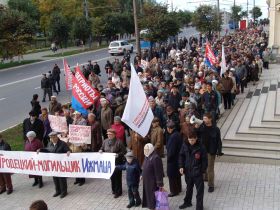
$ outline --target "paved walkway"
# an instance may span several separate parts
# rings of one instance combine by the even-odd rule
[[[218,162],[215,167],[216,173],[216,186],[215,190],[211,195],[207,191],[207,186],[205,186],[205,193],[204,204],[206,210],[275,210],[280,209],[280,170],[280,166],[275,166],[252,164],[243,164]],[[57,198],[53,198],[54,186],[51,177],[43,177],[45,186],[41,189],[32,187],[33,179],[28,179],[28,175],[21,175],[15,174],[12,176],[14,188],[14,192],[10,195],[4,194],[0,195],[1,210],[27,210],[32,201],[39,199],[45,200],[48,205],[50,210],[107,210],[111,209],[118,210],[125,210],[128,203],[127,191],[125,183],[125,173],[123,173],[123,196],[117,199],[113,198],[110,188],[110,180],[94,179],[87,179],[85,185],[81,186],[73,185],[74,179],[68,179],[68,196],[63,199]],[[176,210],[183,201],[185,190],[185,184],[183,180],[183,187],[184,191],[178,196],[170,199],[171,210]],[[168,191],[168,179],[164,178],[165,187]],[[195,205],[195,193],[193,199],[193,205]],[[142,193],[142,183],[139,191]],[[188,208],[194,210],[196,207]],[[162,160],[166,163],[166,158]],[[142,209],[140,208],[131,208],[134,209]]]

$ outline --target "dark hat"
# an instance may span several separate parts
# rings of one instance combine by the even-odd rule
[[[132,157],[133,158],[134,157],[133,152],[130,151],[126,153],[125,157]]]
[[[171,120],[169,120],[166,125],[167,127],[168,128],[174,129],[173,128],[175,127],[175,123]]]
[[[29,114],[29,116],[34,116],[32,117],[36,116],[35,112],[34,111],[30,111]]]

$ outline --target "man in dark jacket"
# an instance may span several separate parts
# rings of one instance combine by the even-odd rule
[[[60,69],[56,63],[52,71],[52,73],[54,85],[54,91],[56,92],[60,92],[60,76],[61,72]],[[56,90],[56,84],[57,82],[57,86],[58,86]]]
[[[198,138],[196,133],[193,129],[189,134],[187,142],[184,142],[181,148],[179,156],[179,162],[180,172],[182,175],[185,174],[185,179],[187,187],[186,195],[184,199],[184,203],[178,209],[183,209],[192,206],[193,187],[196,186],[197,193],[196,200],[197,198],[196,206],[196,210],[203,210],[204,183],[203,179],[203,175],[206,171],[207,167],[207,154],[205,149],[203,145],[198,142]]]
[[[211,82],[208,82],[206,88],[207,86],[207,91],[203,93],[202,98],[202,104],[203,112],[206,113],[211,113],[213,121],[213,124],[216,124],[216,114],[218,106],[218,97],[217,93],[213,90]]]
[[[45,102],[46,95],[48,94],[49,101],[51,100],[52,90],[51,82],[49,78],[46,77],[46,74],[43,74],[43,78],[41,80],[41,89],[43,89],[43,98],[42,102]]]
[[[160,127],[163,128],[165,126],[164,113],[161,107],[156,104],[155,99],[151,96],[148,98],[149,104],[154,115],[154,117],[160,118],[159,119],[160,123]]]
[[[7,194],[11,194],[13,192],[13,188],[12,184],[11,175],[10,173],[0,173],[0,194],[4,193],[7,189]],[[0,151],[11,151],[11,149],[10,145],[6,142],[4,140],[2,134],[0,134]]]
[[[68,157],[70,154],[70,150],[67,144],[63,141],[58,138],[58,133],[56,132],[52,132],[49,134],[50,140],[50,141],[47,147],[42,149],[39,149],[37,152],[57,153],[67,153]],[[53,177],[53,179],[55,186],[56,193],[52,196],[55,197],[56,197],[60,195],[60,198],[64,198],[67,194],[67,181],[66,177]]]
[[[23,139],[26,140],[27,140],[26,134],[30,131],[34,131],[37,135],[37,138],[42,141],[43,141],[44,131],[44,125],[42,121],[36,117],[36,114],[32,111],[28,113],[30,117],[25,119],[23,122]]]
[[[204,123],[200,125],[198,129],[198,133],[200,137],[201,142],[205,147],[207,152],[208,160],[208,167],[205,176],[206,180],[208,180],[208,185],[209,187],[208,192],[211,192],[210,193],[214,191],[214,169],[215,157],[223,155],[222,150],[222,146],[220,130],[217,126],[212,123],[212,115],[208,113],[204,114],[203,119]]]
[[[113,129],[108,129],[107,131],[108,139],[105,139],[99,152],[105,152],[114,153],[118,154],[116,156],[115,163],[116,165],[120,165],[124,163],[123,162],[124,154],[126,153],[126,149],[122,142],[120,140],[116,139],[116,131]],[[122,193],[122,172],[120,169],[116,168],[115,169],[110,179],[111,179],[111,183],[112,191],[114,195],[114,198],[118,198]]]
[[[175,128],[175,124],[172,120],[167,123],[167,131],[169,134],[169,136],[166,147],[167,147],[167,175],[169,180],[170,194],[167,196],[172,197],[177,195],[182,191],[181,176],[179,172],[179,162],[178,164],[179,158],[179,153],[183,142],[182,138],[180,134]]]

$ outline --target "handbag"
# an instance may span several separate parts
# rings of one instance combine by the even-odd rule
[[[156,210],[170,210],[168,199],[168,192],[164,191],[157,191],[155,192],[156,202]]]

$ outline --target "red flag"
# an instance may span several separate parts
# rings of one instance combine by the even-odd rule
[[[87,97],[91,102],[93,105],[98,98],[99,98],[100,94],[97,90],[94,89],[88,81],[87,81],[79,67],[78,65],[75,69],[75,77],[79,86],[81,89],[81,90]]]
[[[212,66],[217,63],[217,60],[215,55],[212,50],[210,45],[208,44],[210,43],[206,43],[205,55],[206,59],[208,59],[210,63]]]
[[[63,60],[64,70],[65,78],[65,82],[66,90],[70,90],[72,89],[73,81],[72,82],[73,78],[73,75],[66,60],[64,58]]]
[[[77,107],[75,106],[82,107],[85,109],[86,109],[92,105],[93,103],[90,99],[90,98],[83,90],[83,89],[79,83],[76,77],[73,77],[73,82],[72,95],[72,106]],[[75,100],[73,100],[74,97]]]

